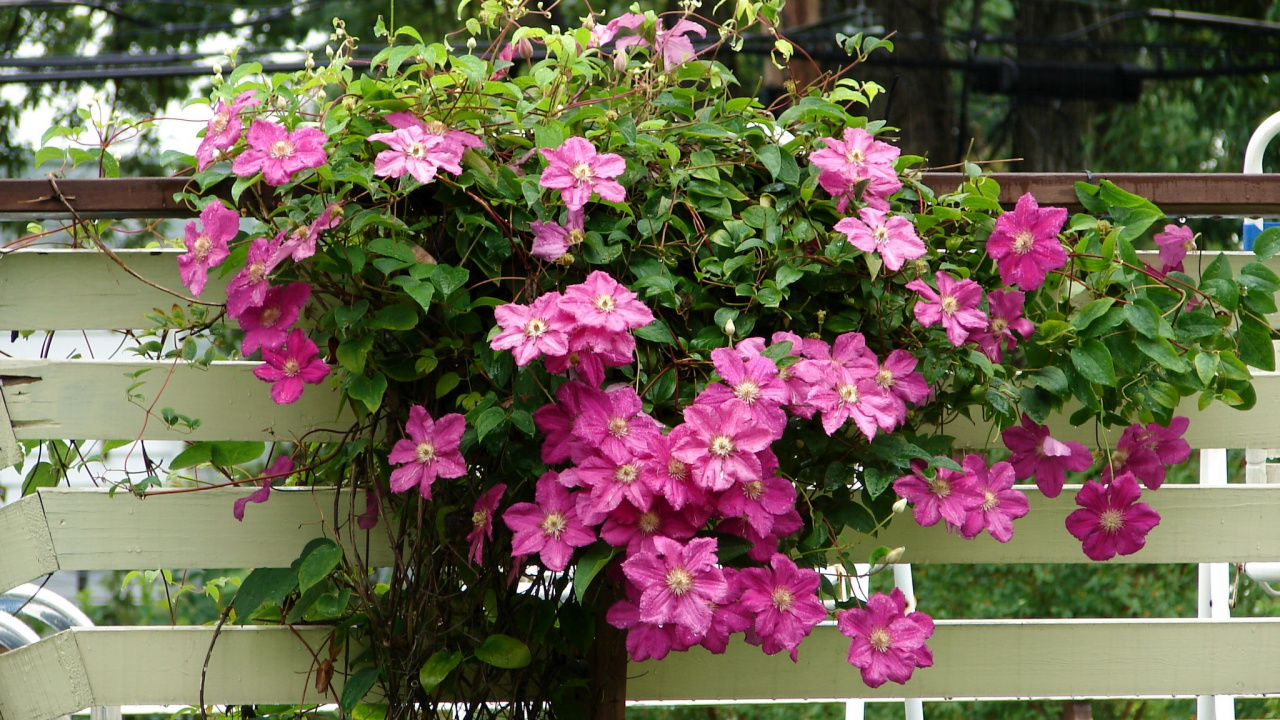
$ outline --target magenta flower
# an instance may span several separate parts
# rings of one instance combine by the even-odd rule
[[[1169,224],[1164,227],[1163,232],[1155,234],[1153,238],[1159,249],[1159,255],[1163,265],[1163,273],[1182,269],[1182,264],[1189,251],[1195,248],[1194,233],[1190,227]]]
[[[570,211],[567,215],[566,224],[562,226],[553,222],[544,223],[539,221],[532,221],[531,228],[535,236],[529,253],[546,262],[554,262],[584,240],[585,234],[583,226],[584,216],[582,211]]]
[[[595,389],[580,382],[570,381],[561,385],[556,391],[556,402],[543,406],[532,414],[537,430],[546,436],[541,451],[541,457],[544,464],[553,465],[568,461],[573,457],[584,457],[590,454],[592,449],[584,445],[572,432],[580,407],[580,400],[583,394]]]
[[[607,612],[606,621],[613,627],[628,630],[625,646],[632,661],[638,662],[649,659],[661,660],[672,651],[681,652],[687,650],[693,643],[687,630],[675,624],[659,625],[641,621],[639,605],[641,593],[630,583],[626,583],[627,599],[616,602]]]
[[[443,138],[447,146],[456,151],[459,160],[467,148],[481,148],[485,146],[482,140],[469,132],[452,128],[442,122],[433,119],[423,120],[406,111],[399,111],[387,115],[384,119],[395,128],[400,129],[418,128],[424,131],[427,135]]]
[[[398,493],[417,487],[422,497],[429,500],[431,496],[430,488],[437,478],[456,478],[466,475],[466,463],[459,449],[462,435],[465,430],[465,418],[459,413],[449,413],[434,421],[424,406],[415,405],[410,408],[409,418],[404,430],[407,437],[396,442],[388,456],[388,463],[401,466],[392,471],[389,481],[391,491]]]
[[[1190,444],[1182,438],[1189,425],[1189,419],[1183,415],[1172,419],[1168,427],[1161,426],[1153,422],[1147,425],[1136,424],[1126,428],[1117,444],[1117,448],[1111,455],[1109,463],[1104,464],[1101,475],[1102,482],[1107,482],[1114,476],[1130,472],[1149,489],[1158,489],[1165,480],[1167,466],[1178,464],[1187,460],[1191,453]]]
[[[701,24],[681,18],[671,29],[666,29],[661,19],[657,21],[655,43],[656,53],[663,58],[664,71],[668,72],[697,55],[691,41],[686,35],[691,33],[705,39],[706,30]],[[615,34],[620,27],[634,29],[644,24],[645,16],[633,13],[629,13],[610,22],[601,37],[606,44],[609,39],[603,39],[610,30]],[[620,51],[633,45],[647,46],[648,42],[638,34],[618,39],[614,48]]]
[[[613,511],[608,514],[600,531],[601,538],[610,545],[616,547],[626,547],[628,556],[645,551],[655,551],[654,538],[659,536],[681,541],[694,537],[697,530],[684,514],[673,509],[665,499],[656,496],[648,510],[641,510],[628,501],[622,503]]]
[[[626,196],[624,188],[614,179],[626,171],[625,159],[614,153],[598,154],[594,146],[583,137],[570,137],[556,149],[543,148],[539,150],[548,162],[548,166],[541,176],[540,185],[547,188],[561,190],[566,207],[571,211],[581,210],[595,192],[605,201],[622,202]]]
[[[273,265],[287,256],[291,256],[293,260],[299,262],[315,254],[316,246],[320,233],[336,227],[342,220],[341,204],[331,202],[312,223],[295,228],[283,242],[278,250],[278,256]]]
[[[567,288],[561,302],[561,307],[570,313],[584,326],[616,334],[646,326],[653,321],[652,312],[642,303],[637,300],[636,295],[603,271],[593,271],[584,282]]]
[[[227,285],[227,311],[229,316],[238,319],[248,308],[259,307],[264,304],[269,287],[268,276],[281,258],[278,253],[280,237],[269,241],[266,237],[253,240],[247,255],[245,267]]]
[[[686,544],[660,536],[654,538],[655,550],[634,554],[623,563],[623,573],[642,593],[639,605],[641,621],[660,625],[674,623],[700,636],[706,633],[710,626],[713,614],[712,603],[725,603],[730,588],[717,564],[717,540],[713,538],[694,538]]]
[[[504,483],[498,483],[485,492],[477,501],[473,508],[472,520],[473,526],[467,537],[469,544],[468,561],[474,564],[481,564],[483,560],[483,547],[486,539],[490,541],[493,539],[493,517],[497,510],[501,498],[507,487]]]
[[[922,463],[912,475],[904,476],[895,481],[893,486],[896,493],[914,505],[913,515],[918,524],[925,527],[934,525],[940,520],[945,520],[948,525],[958,528],[962,526],[970,511],[979,507],[983,501],[983,495],[976,489],[974,478],[964,473],[940,467],[936,468],[934,478],[924,477]]]
[[[1147,504],[1139,502],[1141,490],[1132,473],[1125,473],[1118,476],[1107,486],[1095,481],[1086,482],[1077,495],[1076,503],[1082,507],[1066,517],[1066,527],[1073,536],[1082,541],[1084,553],[1094,561],[1106,561],[1117,555],[1131,555],[1144,547],[1146,534],[1160,522],[1160,515]]]
[[[790,391],[779,377],[776,363],[771,359],[758,355],[745,360],[739,352],[729,348],[718,348],[712,351],[712,359],[717,372],[727,384],[711,383],[695,399],[697,404],[718,405],[735,399],[746,405],[754,421],[768,428],[777,437],[781,436],[786,424],[786,416],[781,405],[790,399]]]
[[[674,441],[670,435],[651,438],[648,450],[642,459],[641,480],[657,495],[665,499],[675,509],[679,510],[689,504],[700,504],[705,502],[705,490],[692,483],[692,468],[670,453]]]
[[[623,462],[645,455],[660,433],[659,423],[643,411],[643,402],[631,386],[622,386],[606,392],[594,389],[583,392],[579,400],[579,413],[574,422],[573,433],[588,447],[595,448],[602,454],[618,462]]]
[[[746,610],[738,600],[742,592],[739,572],[731,568],[722,568],[729,591],[723,603],[712,603],[713,615],[711,625],[699,644],[714,654],[722,654],[726,651],[730,635],[750,630],[754,620],[752,613]]]
[[[278,351],[263,348],[262,352],[264,363],[254,369],[254,375],[264,381],[274,383],[270,393],[275,404],[290,404],[299,400],[304,388],[304,383],[319,384],[329,375],[329,368],[319,356],[319,349],[301,329],[294,329]]]
[[[595,534],[583,524],[578,515],[577,502],[573,494],[559,482],[555,471],[549,471],[539,478],[535,487],[535,503],[516,503],[503,514],[503,521],[513,531],[512,556],[520,556],[538,553],[542,564],[548,570],[560,572],[566,569],[572,556],[574,548],[589,545],[596,540]]]
[[[245,510],[248,503],[252,502],[257,504],[264,503],[269,499],[272,487],[272,480],[279,480],[283,482],[292,471],[294,466],[291,458],[287,456],[282,456],[258,479],[261,483],[261,487],[249,495],[236,500],[233,504],[233,516],[239,521],[243,521]]]
[[[302,128],[289,132],[283,126],[271,121],[259,120],[250,125],[247,135],[248,148],[234,160],[232,172],[239,177],[253,176],[260,171],[269,185],[278,186],[289,182],[297,171],[323,166],[328,160],[324,145],[326,138],[323,132],[316,128]]]
[[[982,455],[972,454],[965,458],[962,464],[968,474],[974,478],[974,487],[982,502],[977,507],[969,510],[964,523],[960,528],[961,537],[972,540],[985,529],[993,538],[1002,543],[1008,542],[1014,533],[1013,520],[1025,516],[1029,511],[1029,504],[1024,493],[1013,488],[1015,477],[1013,466],[1006,462],[998,462],[988,468]]]
[[[1024,290],[1035,290],[1042,285],[1048,272],[1062,267],[1068,262],[1068,254],[1057,236],[1066,220],[1067,212],[1064,208],[1040,208],[1032,194],[1026,193],[1019,199],[1014,210],[1003,214],[998,219],[987,243],[987,252],[995,260],[1004,284],[1016,286]]]
[[[200,227],[194,220],[186,224],[185,235],[186,253],[177,257],[182,282],[198,298],[206,285],[208,270],[221,264],[229,253],[228,244],[239,232],[239,213],[226,207],[220,199],[206,205],[200,214]]]
[[[911,222],[903,216],[890,216],[883,210],[867,207],[859,211],[860,218],[846,217],[838,222],[834,229],[845,234],[850,244],[866,253],[877,253],[882,257],[885,267],[892,271],[900,270],[906,260],[913,260],[924,256],[927,252],[924,244],[917,235]]]
[[[309,284],[300,282],[269,288],[261,306],[247,308],[236,318],[245,333],[241,349],[243,355],[248,356],[260,347],[275,351],[284,343],[292,327],[297,321],[302,309],[310,298],[312,289]]]
[[[876,366],[873,360],[870,371],[833,366],[831,372],[831,381],[828,385],[817,387],[810,393],[809,402],[822,412],[822,427],[829,436],[851,419],[868,440],[874,439],[879,428],[897,421],[892,414],[893,404],[883,395],[871,376]]]
[[[206,169],[215,161],[215,152],[232,148],[241,137],[243,126],[239,114],[244,108],[260,104],[260,101],[253,97],[254,91],[250,90],[240,94],[229,107],[223,100],[217,103],[213,117],[209,120],[205,133],[195,154],[199,172]]]
[[[851,201],[859,200],[869,207],[886,212],[891,208],[887,198],[902,188],[901,182],[897,177],[874,174],[868,178],[856,180],[850,180],[838,172],[824,170],[819,175],[819,183],[837,202],[837,211],[842,214],[846,212]]]
[[[796,491],[794,482],[774,475],[766,469],[766,477],[738,484],[723,492],[716,501],[716,510],[721,517],[730,518],[743,517],[759,535],[766,535],[771,533],[778,518],[794,510],[796,505]]]
[[[733,400],[719,406],[689,405],[683,411],[684,422],[671,431],[671,456],[691,467],[693,483],[712,492],[726,490],[737,482],[749,482],[762,477],[762,468],[756,453],[766,449],[775,439],[770,429],[755,423],[751,418],[748,408],[739,401]]]
[[[625,500],[643,510],[649,510],[653,501],[653,493],[644,483],[638,482],[641,462],[634,458],[622,461],[614,461],[603,455],[594,454],[559,474],[559,481],[567,487],[584,487],[590,489],[590,493],[580,493],[577,500],[579,516],[585,524],[594,526],[600,523]]]
[[[416,125],[386,133],[377,133],[369,136],[368,141],[385,143],[389,149],[379,152],[374,161],[374,175],[381,177],[398,178],[408,174],[424,184],[430,183],[441,168],[455,175],[463,173],[459,161],[463,150],[451,146],[444,136],[428,134],[425,130]]]
[[[859,185],[863,185],[863,201],[880,210],[888,210],[887,198],[902,187],[894,166],[900,152],[898,148],[877,140],[862,128],[845,128],[842,141],[831,138],[820,138],[826,147],[810,154],[810,161],[823,171],[819,176],[819,182],[832,196],[840,199],[838,210],[843,212]]]
[[[1023,316],[1025,294],[1019,291],[1008,291],[997,289],[988,294],[989,321],[985,330],[972,334],[970,339],[977,343],[987,357],[994,363],[1002,363],[1004,350],[1012,350],[1018,345],[1015,333],[1025,340],[1031,336],[1035,329],[1034,324]]]
[[[837,622],[840,632],[852,639],[847,662],[861,669],[862,679],[869,687],[876,688],[888,680],[901,684],[908,681],[916,667],[930,667],[933,663],[932,651],[924,643],[933,633],[934,625],[932,618],[921,612],[905,613],[906,601],[901,590],[894,588],[890,594],[877,593],[869,598],[865,609],[856,608],[845,611],[838,616]]]
[[[781,538],[790,536],[801,529],[804,525],[798,511],[793,510],[775,519],[773,531],[767,534],[758,533],[744,518],[731,518],[723,520],[716,526],[716,531],[738,535],[753,544],[748,551],[748,557],[758,562],[767,562],[777,552],[778,542]]]
[[[763,642],[762,649],[768,656],[787,649],[793,662],[797,661],[797,648],[817,624],[827,617],[827,610],[817,595],[820,578],[816,570],[798,568],[794,562],[782,554],[775,554],[770,562],[771,569],[748,568],[741,571],[738,576],[744,590],[738,603],[755,617],[754,630]]]
[[[573,319],[560,308],[560,294],[552,292],[541,295],[531,305],[507,304],[495,308],[495,319],[503,331],[490,340],[490,347],[495,350],[511,350],[517,366],[524,367],[541,355],[560,356],[569,353],[568,334],[573,328]]]
[[[887,402],[887,407],[884,411],[884,417],[894,422],[888,426],[881,424],[882,429],[890,431],[905,421],[907,411],[906,402],[917,404],[928,398],[931,392],[922,375],[914,370],[919,362],[909,351],[899,349],[891,352],[882,364],[878,366],[872,378],[881,395]]]
[[[1050,437],[1048,427],[1037,424],[1023,413],[1020,426],[1012,426],[1002,431],[1002,439],[1012,454],[1009,460],[1018,479],[1034,478],[1037,485],[1046,497],[1053,498],[1059,495],[1064,484],[1066,471],[1081,472],[1089,469],[1093,462],[1090,452],[1083,444],[1076,442],[1061,442]]]
[[[922,326],[929,327],[941,323],[950,342],[957,347],[963,344],[971,332],[984,330],[988,324],[988,316],[977,308],[982,298],[982,290],[976,282],[968,279],[957,281],[945,271],[938,271],[935,276],[938,288],[936,292],[921,279],[914,280],[906,284],[906,288],[913,290],[921,296],[922,300],[917,302],[914,308],[915,317]]]

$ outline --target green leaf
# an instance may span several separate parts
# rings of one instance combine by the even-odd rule
[[[421,308],[425,310],[429,309],[435,294],[435,286],[429,282],[422,282],[413,278],[400,276],[392,280],[393,284],[400,285],[408,296],[418,303]]]
[[[1181,341],[1195,340],[1212,335],[1220,330],[1222,326],[1218,322],[1212,311],[1206,308],[1199,308],[1192,311],[1182,313],[1174,323],[1176,337]]]
[[[282,604],[285,597],[298,586],[298,576],[292,568],[256,568],[246,577],[237,591],[232,604],[240,624],[246,622],[253,613],[266,603],[273,602],[278,605]]]
[[[337,543],[330,539],[322,538],[319,542],[313,541],[304,552],[298,572],[298,582],[301,592],[305,593],[310,587],[321,581],[342,562],[343,551]]]
[[[574,586],[575,594],[579,604],[583,604],[586,593],[592,581],[609,563],[616,556],[618,549],[611,546],[604,542],[597,542],[588,548],[582,557],[577,563],[574,575]]]
[[[381,329],[397,331],[409,330],[416,327],[418,319],[417,309],[407,304],[397,304],[380,309],[368,323],[369,328],[375,330]]]
[[[1030,385],[1042,388],[1056,396],[1066,396],[1069,392],[1069,384],[1064,372],[1057,367],[1049,366],[1035,372],[1027,374],[1026,379]]]
[[[1117,384],[1114,367],[1110,353],[1105,346],[1098,339],[1089,339],[1080,347],[1071,349],[1070,354],[1073,366],[1088,381],[1113,388]]]
[[[1151,338],[1139,336],[1135,338],[1135,343],[1139,350],[1168,370],[1175,372],[1188,372],[1190,368],[1185,360],[1165,338]]]
[[[435,397],[440,398],[446,395],[459,385],[460,379],[457,373],[449,372],[440,377],[435,388]]]
[[[376,372],[371,376],[358,375],[352,377],[347,387],[347,392],[350,397],[361,402],[370,412],[377,411],[387,387],[386,377],[380,372]]]
[[[340,365],[354,375],[359,375],[363,374],[368,353],[372,349],[374,342],[374,336],[363,336],[345,339],[339,346],[336,353],[337,359]]]
[[[54,465],[48,462],[39,462],[25,476],[22,486],[22,496],[26,496],[35,492],[42,487],[56,487],[60,481],[61,477]]]
[[[1194,365],[1197,375],[1203,384],[1208,385],[1213,379],[1217,373],[1219,366],[1219,361],[1218,356],[1214,353],[1206,352],[1202,352],[1195,357]]]
[[[502,634],[496,634],[488,636],[475,652],[476,658],[493,666],[506,669],[518,669],[528,666],[531,661],[531,653],[525,643],[513,637]]]
[[[1143,335],[1149,338],[1158,338],[1162,336],[1162,319],[1159,309],[1151,301],[1141,297],[1129,304],[1126,309],[1126,319],[1133,328]]]
[[[801,278],[804,273],[800,270],[790,265],[780,265],[777,270],[775,283],[778,289],[783,289]]]
[[[364,667],[352,674],[345,682],[340,699],[340,706],[344,711],[349,712],[360,702],[369,691],[379,676],[380,670],[376,667]]]
[[[1237,336],[1239,359],[1249,366],[1265,371],[1275,371],[1275,355],[1272,342],[1272,332],[1269,326],[1251,317],[1242,318]]]
[[[773,179],[777,180],[782,170],[782,157],[780,148],[776,145],[769,143],[755,152],[756,156],[770,173]]]
[[[223,467],[242,464],[258,459],[266,450],[265,442],[255,441],[238,442],[230,441],[211,443],[211,461],[214,465]]]
[[[1201,282],[1211,280],[1222,280],[1233,281],[1233,276],[1229,262],[1224,254],[1220,253],[1204,270],[1201,275]]]
[[[194,466],[211,461],[213,443],[205,442],[196,442],[189,446],[170,462],[170,470],[179,470]]]
[[[1180,396],[1176,388],[1171,384],[1159,381],[1151,383],[1148,387],[1148,392],[1152,399],[1161,406],[1167,408],[1176,408],[1180,400]]]
[[[482,412],[476,420],[474,424],[477,432],[478,441],[483,441],[486,437],[505,423],[506,419],[506,411],[499,407],[490,407]]]
[[[443,295],[447,297],[466,283],[469,277],[469,271],[464,268],[454,267],[442,264],[437,266],[432,278],[441,291]]]
[[[632,332],[636,337],[653,342],[668,344],[675,344],[676,340],[671,330],[663,320],[656,318],[651,323]]]
[[[1107,297],[1094,300],[1084,306],[1078,313],[1071,317],[1070,322],[1071,327],[1077,330],[1082,330],[1088,327],[1092,322],[1106,313],[1114,303],[1116,299]]]
[[[1280,289],[1280,278],[1266,266],[1259,262],[1250,262],[1241,268],[1239,278],[1240,283],[1249,288],[1250,293],[1257,292],[1274,293]]]
[[[1272,227],[1262,231],[1259,236],[1255,239],[1253,249],[1259,259],[1264,261],[1280,253],[1280,228]]]
[[[444,681],[450,672],[456,668],[462,661],[463,657],[462,653],[456,651],[440,650],[433,654],[421,668],[419,674],[420,686],[424,692],[430,693]]]

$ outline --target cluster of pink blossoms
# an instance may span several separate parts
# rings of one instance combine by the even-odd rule
[[[704,39],[706,35],[706,27],[681,17],[672,28],[666,28],[662,20],[658,19],[655,31],[655,54],[662,58],[664,71],[668,72],[696,56],[696,51],[688,35],[692,34]],[[623,30],[639,30],[646,21],[645,15],[637,13],[626,13],[607,23],[593,26],[589,46],[602,47],[612,41]],[[616,50],[621,53],[631,46],[645,47],[650,43],[642,36],[637,34],[620,37],[615,44]]]
[[[465,149],[483,147],[483,142],[473,134],[464,131],[451,129],[437,121],[425,122],[408,112],[402,111],[389,114],[384,119],[396,129],[391,132],[376,133],[368,137],[368,142],[381,142],[389,147],[377,155],[374,162],[374,175],[381,177],[399,178],[407,174],[425,184],[431,182],[441,168],[455,175],[463,173],[460,164]]]
[[[614,179],[626,171],[626,161],[615,153],[599,153],[589,141],[581,137],[569,137],[557,148],[539,150],[548,163],[539,180],[540,187],[558,190],[567,210],[566,224],[536,221],[530,225],[535,237],[530,251],[534,256],[551,263],[558,260],[584,238],[584,207],[594,194],[609,202],[623,202],[626,197],[625,188]]]
[[[968,540],[975,538],[984,530],[1001,543],[1008,542],[1013,534],[1013,520],[1025,516],[1030,510],[1025,494],[1014,488],[1015,470],[1009,462],[998,462],[989,467],[983,455],[971,454],[964,458],[961,472],[939,467],[931,478],[925,474],[923,467],[916,467],[914,473],[898,479],[894,484],[895,493],[914,504],[914,517],[921,526],[931,526],[942,520]]]

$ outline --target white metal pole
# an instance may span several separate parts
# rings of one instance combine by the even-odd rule
[[[898,589],[902,591],[906,598],[908,613],[916,608],[916,601],[910,564],[897,564],[893,566],[895,584]],[[915,698],[904,698],[905,720],[923,720],[923,703],[921,699]]]
[[[1199,567],[1198,600],[1198,618],[1226,619],[1230,617],[1228,604],[1229,574],[1227,563],[1201,563]],[[1225,449],[1201,449],[1200,454],[1200,484],[1210,486],[1225,486],[1227,482],[1227,458]],[[1197,720],[1235,720],[1234,698],[1230,696],[1199,696],[1197,700]],[[1273,116],[1280,128],[1280,115]]]

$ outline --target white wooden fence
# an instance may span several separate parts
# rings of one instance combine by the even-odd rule
[[[643,701],[885,698],[990,698],[1280,694],[1280,619],[1229,618],[1220,605],[1201,619],[1089,620],[940,620],[932,641],[936,666],[918,671],[908,685],[868,689],[845,659],[849,642],[830,624],[819,627],[801,648],[799,664],[738,642],[720,657],[698,650],[629,666],[626,697]],[[378,534],[355,534],[335,523],[333,490],[278,492],[238,523],[229,512],[233,500],[252,490],[232,489],[139,497],[102,490],[45,489],[0,509],[0,592],[57,570],[82,570],[288,566],[310,539],[343,534],[343,542],[359,542],[375,564],[390,557]],[[47,720],[91,706],[134,704],[195,704],[202,695],[207,704],[334,702],[342,686],[341,670],[326,694],[314,689],[315,655],[329,632],[322,627],[101,627],[71,629],[0,656],[0,720]],[[284,440],[329,438],[348,422],[330,386],[310,387],[298,405],[276,407],[250,372],[252,363],[217,363],[206,369],[173,363],[93,360],[0,360],[0,455],[13,458],[17,439],[87,439]],[[144,314],[174,302],[94,252],[26,251],[0,255],[0,329],[65,330],[142,327]],[[1280,560],[1280,486],[1168,486],[1143,498],[1164,517],[1143,551],[1112,563],[1213,563],[1226,563]],[[1054,500],[1030,490],[1032,513],[1016,523],[1015,539],[1004,546],[986,537],[967,542],[938,528],[919,528],[906,516],[870,544],[905,545],[910,563],[1075,563],[1088,561],[1064,527],[1064,517],[1075,508],[1070,487]],[[1193,399],[1182,411],[1193,418],[1187,440],[1202,453],[1207,473],[1225,478],[1225,453],[1212,449],[1280,447],[1280,374],[1257,376],[1258,406],[1245,413],[1218,406],[1197,413]],[[163,286],[180,287],[173,252],[120,252],[133,269]],[[203,421],[196,432],[180,433],[145,412],[164,383],[163,406]],[[967,447],[987,447],[994,435],[988,427],[948,427]],[[1071,428],[1060,418],[1054,436],[1094,443],[1093,429]],[[126,392],[140,369],[146,383],[138,389],[149,402],[130,402]],[[211,287],[205,296],[217,300],[221,288]]]

